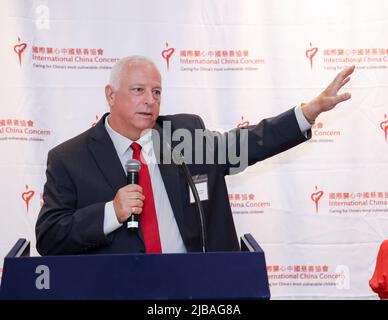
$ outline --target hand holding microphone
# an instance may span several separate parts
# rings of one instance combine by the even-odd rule
[[[129,159],[126,164],[127,178],[127,185],[119,190],[113,200],[113,204],[116,214],[117,218],[120,223],[123,223],[127,221],[127,228],[131,230],[136,230],[139,225],[139,219],[138,215],[142,212],[143,206],[143,202],[145,197],[142,193],[142,188],[138,184],[138,173],[140,170],[140,162],[134,159]]]

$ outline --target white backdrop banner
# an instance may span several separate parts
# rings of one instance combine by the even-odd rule
[[[91,127],[108,110],[104,95],[104,87],[108,80],[111,67],[121,57],[136,54],[146,55],[153,59],[161,70],[164,89],[161,110],[162,114],[181,113],[198,113],[211,130],[228,130],[237,126],[257,123],[262,118],[275,115],[316,96],[344,66],[355,64],[356,70],[346,90],[352,92],[352,98],[329,113],[321,115],[314,126],[312,139],[300,146],[250,167],[244,172],[227,178],[230,200],[238,234],[252,233],[265,251],[272,298],[377,298],[368,285],[374,269],[378,248],[382,240],[388,238],[388,69],[388,2],[384,0],[271,1],[195,0],[148,1],[100,0],[1,0],[0,5],[0,105],[0,186],[1,200],[0,223],[0,261],[19,237],[26,237],[35,246],[34,226],[41,206],[47,155],[49,149]]]

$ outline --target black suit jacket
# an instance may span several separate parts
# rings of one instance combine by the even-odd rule
[[[93,128],[61,144],[49,151],[46,174],[47,180],[44,187],[44,204],[40,212],[36,225],[36,246],[39,253],[43,255],[93,253],[118,253],[145,252],[141,229],[137,232],[130,232],[123,226],[106,236],[103,232],[104,211],[105,203],[111,201],[119,189],[126,185],[126,177],[113,144],[104,126],[106,115]],[[171,121],[172,130],[184,128],[190,131],[194,137],[194,129],[204,129],[205,136],[216,141],[209,146],[204,143],[203,153],[210,150],[215,153],[215,160],[219,151],[218,142],[227,143],[227,137],[233,135],[240,137],[242,130],[247,130],[248,158],[249,165],[286,150],[306,140],[299,128],[293,109],[278,116],[261,121],[258,125],[233,130],[223,135],[217,134],[206,130],[202,120],[199,116],[186,114],[160,116],[154,128],[158,134],[153,136],[154,144],[158,141],[163,153],[167,150],[161,141],[165,135],[162,129],[163,121]],[[202,201],[205,215],[208,251],[239,251],[239,247],[229,201],[224,176],[228,174],[234,165],[227,161],[226,163],[206,164],[187,164],[192,176],[206,174],[208,178],[208,190],[209,200]],[[194,205],[190,204],[189,189],[181,169],[175,163],[158,165],[184,243],[188,251],[201,251],[200,224],[199,216]],[[189,155],[185,155],[186,162],[194,162],[195,152],[191,161]],[[179,142],[171,143],[170,147],[174,148]],[[230,147],[236,147],[239,153],[239,143]],[[193,138],[192,146],[196,145]]]

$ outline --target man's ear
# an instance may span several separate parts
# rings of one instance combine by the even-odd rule
[[[110,107],[112,107],[114,105],[115,95],[115,91],[113,89],[111,85],[106,85],[105,88],[105,93],[106,99]]]

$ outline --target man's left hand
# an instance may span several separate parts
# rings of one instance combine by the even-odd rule
[[[355,71],[355,66],[353,65],[342,70],[322,93],[312,100],[306,104],[302,104],[302,110],[307,120],[311,123],[313,123],[320,113],[328,111],[334,108],[337,104],[347,100],[351,98],[351,94],[349,92],[338,94],[338,92],[344,85],[350,81],[350,75]]]

